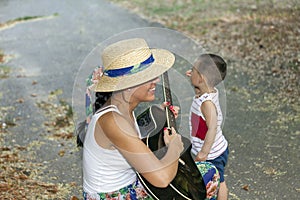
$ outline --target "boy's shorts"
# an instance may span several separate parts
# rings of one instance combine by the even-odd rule
[[[218,169],[220,176],[220,182],[224,182],[224,175],[225,167],[227,163],[229,151],[228,148],[220,155],[220,156],[212,160],[207,160],[207,162],[209,162],[213,163],[214,166]]]

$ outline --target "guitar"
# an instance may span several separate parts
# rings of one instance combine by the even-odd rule
[[[206,198],[206,188],[202,177],[191,155],[191,143],[189,139],[183,136],[182,135],[182,140],[185,150],[180,157],[179,161],[177,174],[170,184],[165,188],[159,188],[152,185],[138,173],[137,174],[140,181],[149,194],[155,199],[158,200],[203,200]],[[163,157],[167,148],[161,148],[165,146],[164,142],[162,129],[164,126],[176,128],[176,122],[173,114],[167,107],[164,111],[156,105],[153,105],[137,117],[137,120],[143,140],[146,144],[156,155],[159,159]],[[167,71],[162,75],[163,85],[163,90],[165,101],[172,104],[172,100]]]

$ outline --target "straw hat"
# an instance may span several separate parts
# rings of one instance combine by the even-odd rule
[[[159,76],[173,66],[175,60],[175,56],[170,52],[166,50],[162,49],[150,49],[145,40],[140,38],[134,38],[120,41],[110,45],[105,48],[102,53],[103,68],[103,73],[95,88],[95,91],[100,92],[109,92],[121,90],[142,84]]]

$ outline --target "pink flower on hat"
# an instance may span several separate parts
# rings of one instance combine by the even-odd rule
[[[93,71],[93,72],[87,81],[88,88],[89,90],[93,90],[94,88],[100,80],[103,75],[103,67],[101,66],[97,66]]]
[[[103,67],[101,66],[97,66],[89,76],[86,81],[87,85],[86,92],[85,96],[86,96],[85,106],[86,108],[86,123],[87,125],[90,123],[91,117],[93,113],[93,109],[92,96],[91,92],[92,92],[100,80],[103,75]]]

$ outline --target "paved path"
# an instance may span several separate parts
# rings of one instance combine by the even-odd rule
[[[152,24],[108,2],[101,0],[70,0],[62,1],[58,0],[48,1],[29,0],[25,2],[21,0],[1,0],[0,5],[0,23],[19,18],[28,16],[41,18],[21,22],[5,28],[0,27],[0,49],[12,57],[5,65],[11,67],[11,73],[9,78],[0,80],[1,91],[0,96],[2,106],[14,106],[13,118],[18,118],[17,125],[10,128],[10,132],[14,133],[5,145],[27,145],[33,141],[40,142],[40,147],[35,153],[35,158],[47,166],[46,170],[41,170],[41,175],[49,182],[67,183],[76,182],[79,186],[71,190],[66,199],[71,195],[80,196],[81,174],[81,162],[80,151],[74,150],[72,141],[64,143],[67,153],[62,157],[57,156],[63,145],[54,141],[47,143],[47,132],[44,124],[48,116],[37,106],[37,102],[49,100],[49,94],[54,91],[61,90],[59,98],[71,103],[72,99],[72,91],[75,77],[80,65],[91,50],[101,41],[117,33],[135,28],[151,26]],[[245,103],[232,92],[227,100],[228,108],[225,128],[231,147],[231,161],[228,167],[228,183],[231,199],[286,199],[290,194],[290,199],[295,199],[299,193],[299,175],[299,154],[289,153],[299,149],[292,138],[282,145],[275,134],[273,138],[269,135],[259,133],[263,128],[259,122],[257,112],[244,113],[242,109]],[[237,84],[233,77],[227,84]],[[287,147],[283,155],[280,154],[283,147]],[[285,155],[290,162],[285,166]],[[19,99],[24,99],[24,103],[17,103]],[[263,115],[265,121],[270,115]],[[250,191],[245,190],[249,186]],[[238,77],[243,78],[244,74]],[[289,165],[293,169],[288,169]]]
[[[5,65],[11,68],[10,78],[0,80],[1,92],[1,106],[13,106],[15,110],[11,117],[18,118],[17,126],[10,128],[10,132],[15,133],[11,136],[11,140],[6,142],[7,146],[17,144],[26,146],[34,141],[41,143],[34,157],[47,167],[46,171],[41,171],[39,176],[48,177],[59,183],[65,183],[76,182],[81,187],[81,161],[80,152],[72,150],[67,151],[61,159],[57,154],[62,147],[56,142],[48,142],[45,138],[46,132],[44,124],[48,119],[44,112],[38,108],[36,103],[40,101],[47,101],[50,93],[59,90],[64,91],[58,97],[71,103],[73,85],[76,74],[85,57],[98,43],[115,34],[126,30],[150,25],[148,22],[116,6],[101,0],[95,0],[75,1],[71,0],[63,1],[58,0],[48,1],[29,0],[25,2],[20,0],[0,1],[0,23],[19,18],[40,16],[41,18],[16,23],[9,27],[0,29],[0,48],[5,54],[13,56]],[[68,195],[81,196],[80,191],[75,190]],[[25,103],[17,103],[17,99],[23,99]],[[67,142],[63,145],[74,145],[74,143]],[[33,82],[38,83],[33,86]]]

